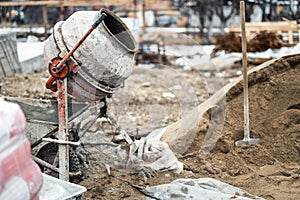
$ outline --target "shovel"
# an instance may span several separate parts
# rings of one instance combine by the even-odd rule
[[[243,83],[244,93],[243,91],[244,97],[244,136],[243,140],[236,141],[235,144],[237,146],[248,146],[261,143],[259,138],[250,138],[249,121],[249,108],[248,89],[248,84],[247,65],[247,52],[246,39],[245,20],[245,8],[244,1],[241,1],[240,4],[241,21],[242,43],[242,52],[243,60],[242,58],[243,72]]]

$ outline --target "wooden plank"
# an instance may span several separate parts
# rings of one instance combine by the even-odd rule
[[[246,24],[248,39],[251,39],[255,33],[257,33],[261,31],[275,32],[282,35],[282,33],[287,33],[288,39],[287,37],[287,42],[290,44],[295,44],[293,37],[294,33],[298,34],[298,43],[300,40],[300,27],[297,23],[296,21],[282,21],[278,22],[264,22],[246,23]],[[237,27],[229,27],[229,31],[231,32],[240,33],[240,28],[239,26]]]
[[[41,5],[54,6],[61,5],[62,2],[58,1],[29,1],[21,2],[17,1],[19,2],[0,2],[0,6],[4,7],[19,6],[43,6]]]
[[[19,2],[21,1],[15,2],[0,2],[0,6],[4,7],[19,6],[43,6],[43,5],[51,7],[51,6],[55,7],[64,6],[101,6],[120,5],[133,4],[133,0],[113,0],[115,1],[107,0],[79,0],[69,1],[49,0],[43,0],[41,1],[25,1]],[[144,0],[147,5],[151,4],[155,4],[158,3],[157,0]],[[140,2],[142,1],[137,1]]]
[[[288,33],[288,38],[289,44],[293,44],[294,43],[293,40],[293,31],[289,30]]]
[[[297,27],[289,27],[287,26],[283,27],[279,26],[278,28],[278,26],[260,27],[246,26],[247,30],[250,32],[256,32],[265,30],[268,31],[275,31],[273,32],[282,31],[297,31],[300,29]],[[230,27],[229,30],[231,32],[240,32],[240,28],[238,27]]]
[[[15,2],[0,2],[0,6],[4,6],[8,7],[13,6],[44,6],[42,5],[51,6],[92,6],[103,5],[107,6],[112,5],[119,5],[126,4],[134,2],[130,0],[116,0],[112,1],[108,0],[89,0],[69,1],[54,1],[56,0],[47,1],[43,0],[45,1],[35,1]]]
[[[292,24],[297,25],[297,22],[295,21],[277,21],[275,22],[250,22],[246,23],[246,27],[247,25],[256,26],[275,26],[273,25],[282,26],[286,26],[288,24]]]
[[[250,23],[246,23],[246,27],[248,31],[253,32],[264,30],[271,31],[287,31],[291,30],[293,31],[297,31],[299,30],[299,26],[298,26],[296,21],[283,21],[281,22],[260,22]],[[229,30],[232,32],[240,32],[240,28],[239,26],[237,27],[229,27]]]

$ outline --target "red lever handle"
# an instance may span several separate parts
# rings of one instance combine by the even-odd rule
[[[49,76],[49,77],[46,83],[46,88],[52,90],[50,91],[56,92],[57,90],[56,78],[52,76]]]

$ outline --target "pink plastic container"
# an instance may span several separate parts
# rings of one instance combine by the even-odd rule
[[[31,154],[30,143],[25,136],[26,121],[23,113],[18,104],[11,103],[7,102],[0,98],[0,169],[0,199],[12,199],[16,200],[39,199],[38,195],[43,183],[42,174],[39,167],[32,159]]]

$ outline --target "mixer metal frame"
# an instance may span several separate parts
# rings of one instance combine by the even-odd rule
[[[51,144],[55,144],[59,146],[75,148],[82,145],[79,141],[80,137],[83,137],[88,130],[94,125],[98,118],[107,117],[106,112],[106,104],[105,99],[91,103],[74,102],[70,101],[68,104],[68,98],[65,102],[65,109],[68,113],[64,112],[64,116],[60,113],[58,100],[42,100],[13,97],[4,97],[5,100],[19,104],[25,115],[27,123],[26,135],[30,141],[31,145],[33,159],[42,167],[48,168],[49,170],[59,174],[61,166],[57,159],[53,160],[53,163],[49,163],[48,158],[43,159],[38,156],[46,150],[50,151]],[[63,160],[60,162],[65,162],[68,167],[67,171],[63,171],[69,180],[69,177],[74,178],[79,177],[83,174],[82,171],[75,171],[69,172],[69,165],[70,161],[69,149],[66,148],[68,154],[58,155],[58,159]],[[88,119],[86,124],[81,128],[81,121]],[[65,134],[65,139],[61,139],[59,134]],[[113,123],[116,128],[120,127],[118,125]],[[60,133],[59,128],[64,128]],[[52,115],[48,115],[44,113],[52,113]],[[40,128],[46,129],[44,131]],[[65,121],[58,121],[63,120]]]

